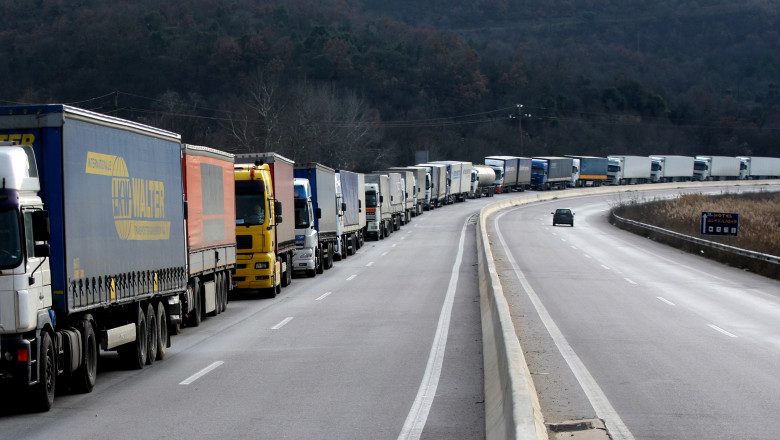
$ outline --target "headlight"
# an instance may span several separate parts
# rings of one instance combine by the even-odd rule
[[[268,269],[269,267],[269,263],[267,262],[257,262],[259,263],[255,263],[255,269],[259,269],[257,270],[264,269]]]

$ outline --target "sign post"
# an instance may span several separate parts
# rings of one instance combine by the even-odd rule
[[[739,213],[706,212],[702,212],[701,229],[701,235],[730,236],[737,237],[739,230]]]

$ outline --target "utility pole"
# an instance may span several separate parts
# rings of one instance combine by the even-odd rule
[[[521,104],[517,104],[516,106],[517,110],[517,114],[519,134],[519,143],[520,147],[519,152],[519,156],[523,157],[523,142],[522,119],[522,109],[523,105]]]

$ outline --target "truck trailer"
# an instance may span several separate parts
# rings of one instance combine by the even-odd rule
[[[501,169],[501,176],[496,183],[496,193],[510,192],[515,188],[518,183],[519,161],[520,157],[510,156],[489,156],[485,158],[485,165],[497,167]]]
[[[694,158],[690,156],[668,155],[650,155],[651,163],[651,181],[655,183],[662,182],[680,182],[692,180],[694,171]]]
[[[349,255],[353,255],[363,245],[365,237],[366,219],[365,174],[342,170],[336,170],[336,206],[338,211],[337,240],[334,256],[337,261],[345,258]]]
[[[422,163],[415,166],[421,166],[427,168],[431,176],[431,191],[429,209],[433,209],[441,206],[445,203],[447,194],[447,173],[446,166],[442,164],[430,163]]]
[[[536,157],[532,159],[532,169],[531,184],[534,189],[539,190],[549,190],[553,188],[561,189],[565,189],[571,181],[572,175],[572,158],[568,157]]]
[[[740,178],[741,161],[738,157],[721,156],[696,156],[693,166],[693,180],[702,181],[735,180]]]
[[[232,211],[231,181],[232,155],[182,145],[178,134],[65,105],[3,107],[0,111],[0,136],[9,141],[0,146],[0,278],[0,384],[15,389],[35,410],[46,411],[52,406],[56,390],[92,391],[95,383],[100,349],[118,351],[121,360],[134,369],[164,358],[170,343],[170,331],[181,324],[188,307],[201,313],[206,303],[218,312],[230,286]],[[216,254],[226,258],[222,265],[210,264]]]
[[[294,192],[293,161],[273,152],[237,154],[235,168],[237,259],[237,265],[234,274],[235,287],[240,291],[251,294],[261,293],[273,297],[292,282],[292,263],[295,246],[295,225],[293,220],[283,221],[283,210],[294,211]]]
[[[597,186],[601,186],[607,179],[607,172],[608,162],[607,158],[602,157],[586,156],[566,155],[573,159],[572,182],[572,186],[576,187]]]
[[[329,269],[333,266],[335,248],[337,243],[338,221],[338,215],[336,203],[336,185],[335,170],[318,163],[295,164],[294,168],[295,196],[294,195],[296,247],[293,257],[293,271],[303,272],[310,277],[323,273],[323,269]]]
[[[412,171],[414,176],[415,205],[414,216],[422,214],[424,210],[427,210],[430,203],[430,171],[427,167],[415,166],[409,166],[405,167],[391,167],[386,170],[391,171]]]
[[[644,156],[608,156],[608,180],[610,185],[619,185],[649,183],[651,176],[651,158]]]
[[[780,178],[780,158],[772,157],[755,157],[740,156],[740,179],[775,179]]]

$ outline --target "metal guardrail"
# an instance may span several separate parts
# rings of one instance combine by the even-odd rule
[[[756,252],[703,239],[687,235],[628,219],[623,218],[612,212],[611,214],[612,218],[621,223],[631,225],[639,228],[649,230],[664,235],[696,244],[696,245],[731,253],[737,255],[754,259],[774,264],[780,264],[780,257],[769,254]]]

